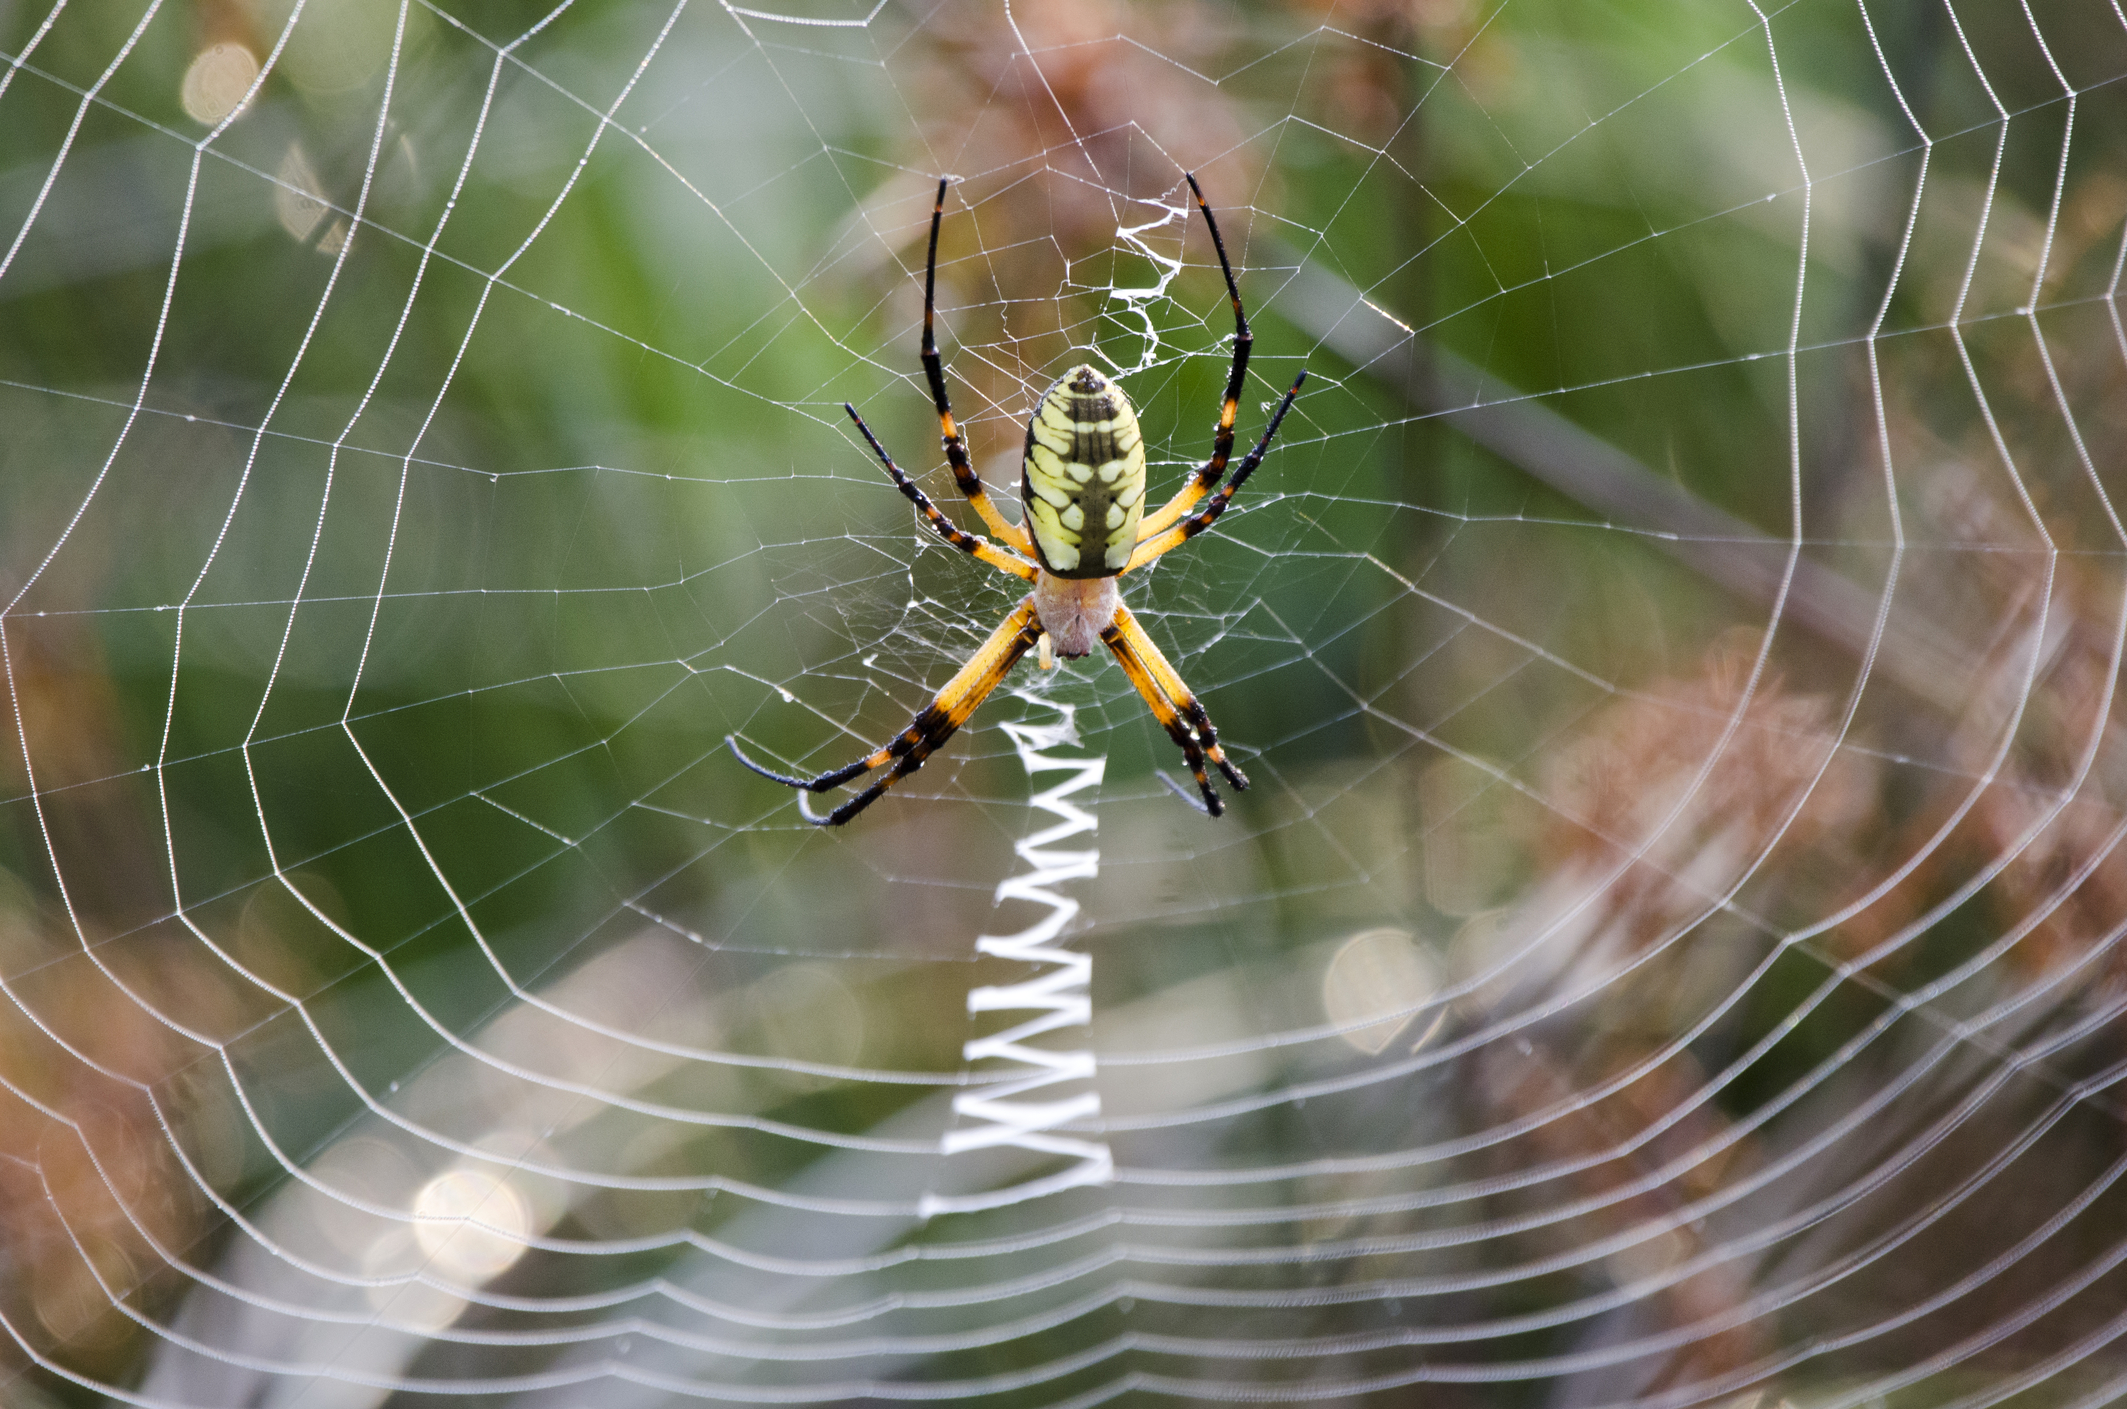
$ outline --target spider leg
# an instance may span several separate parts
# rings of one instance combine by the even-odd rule
[[[1237,409],[1254,340],[1217,224],[1193,174],[1184,174],[1210,233],[1234,311],[1236,326],[1233,361],[1217,421],[1212,456],[1184,485],[1164,507],[1140,521],[1139,541],[1161,532],[1185,514],[1215,486],[1223,475],[1234,444]]]
[[[731,735],[726,742],[742,764],[764,777],[802,791],[823,792],[891,762],[895,766],[861,792],[823,816],[810,812],[800,799],[800,813],[815,826],[838,826],[848,821],[902,779],[921,768],[925,760],[953,734],[998,685],[1023,654],[1032,647],[1041,630],[1031,596],[1021,603],[926,707],[891,742],[852,763],[810,779],[783,775],[764,768],[747,758]]]
[[[1233,477],[1213,495],[1205,508],[1153,537],[1143,538],[1122,571],[1127,574],[1149,563],[1211,526],[1263,459],[1307,376],[1303,370],[1285,395],[1257,445],[1236,468]]]
[[[1223,814],[1224,803],[1208,780],[1201,750],[1174,707],[1143,668],[1112,635],[1112,629],[1103,637],[1133,685],[1180,749],[1201,793],[1202,801],[1184,797],[1194,805],[1214,818]]]
[[[952,414],[942,363],[933,331],[937,254],[944,201],[951,178],[940,178],[931,223],[926,274],[921,361],[941,425],[943,447],[959,489],[999,541],[1022,553],[1032,555],[1032,545],[1024,529],[1009,522],[988,494],[971,461]]]
[[[1219,743],[1217,731],[1201,703],[1126,607],[1118,604],[1115,628],[1157,684],[1194,728],[1206,755],[1237,790],[1246,790],[1250,785],[1246,777],[1228,761]]]
[[[903,495],[912,502],[930,528],[947,542],[991,566],[1029,581],[1035,578],[1035,567],[999,550],[980,537],[966,533],[944,516],[913,481],[896,465],[852,404],[844,403],[844,407]]]
[[[1223,802],[1207,777],[1204,765],[1207,757],[1237,790],[1247,790],[1250,781],[1226,757],[1207,712],[1126,607],[1119,606],[1114,620],[1101,637],[1166,731],[1181,749],[1203,799],[1203,809],[1215,818],[1224,812]]]

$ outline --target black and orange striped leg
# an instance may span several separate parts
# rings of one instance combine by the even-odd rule
[[[1259,442],[1237,467],[1232,478],[1214,494],[1202,510],[1154,536],[1143,536],[1122,572],[1126,573],[1144,566],[1208,528],[1223,512],[1234,496],[1262,461],[1307,376],[1303,369],[1283,398]]]
[[[1101,636],[1136,689],[1182,751],[1202,797],[1202,809],[1214,818],[1222,814],[1225,806],[1205,772],[1207,758],[1237,791],[1249,788],[1248,778],[1227,759],[1207,712],[1125,606],[1119,607],[1115,619]]]
[[[921,361],[940,421],[943,447],[959,489],[998,540],[1023,553],[1032,554],[1031,542],[1022,528],[1009,522],[988,494],[973,466],[953,416],[942,365],[934,334],[934,319],[937,256],[944,201],[952,178],[946,177],[939,180],[930,232],[925,284],[925,298]]]
[[[1226,757],[1220,745],[1217,732],[1203,706],[1126,606],[1118,605],[1115,627],[1162,691],[1193,727],[1206,755],[1237,790],[1247,790],[1249,781]]]
[[[911,501],[931,529],[947,542],[991,566],[1029,581],[1034,579],[1036,571],[1032,564],[1017,559],[999,550],[985,540],[960,529],[942,514],[928,497],[895,463],[852,404],[844,403],[844,407],[903,495]]]
[[[800,798],[800,813],[815,826],[838,826],[848,821],[901,780],[920,769],[928,757],[961,727],[1038,638],[1041,630],[1031,595],[1020,604],[934,699],[891,742],[852,763],[810,779],[781,774],[762,767],[747,758],[732,735],[726,742],[742,764],[767,779],[808,792],[824,792],[890,763],[894,767],[855,796],[823,816],[811,812]]]
[[[1203,754],[1196,740],[1172,704],[1122,642],[1120,633],[1112,625],[1102,638],[1114,654],[1126,675],[1182,752],[1202,797],[1202,803],[1193,803],[1213,818],[1222,815],[1225,806],[1205,773]]]
[[[1244,385],[1253,337],[1216,221],[1193,174],[1184,174],[1212,238],[1235,316],[1236,328],[1233,361],[1216,425],[1213,454],[1167,504],[1141,521],[1140,541],[1172,525],[1217,485],[1224,473],[1232,451],[1239,398]]]

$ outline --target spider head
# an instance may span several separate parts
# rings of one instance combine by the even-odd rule
[[[1081,364],[1066,374],[1065,381],[1071,391],[1083,395],[1093,395],[1107,391],[1111,384],[1108,378],[1093,366]]]

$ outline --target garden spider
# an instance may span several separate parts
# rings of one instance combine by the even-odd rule
[[[840,826],[914,771],[963,724],[1029,649],[1037,649],[1042,669],[1053,668],[1055,655],[1078,658],[1104,643],[1183,754],[1202,796],[1201,810],[1217,818],[1224,804],[1204,771],[1208,758],[1237,790],[1249,781],[1225,756],[1207,712],[1120,600],[1116,578],[1141,568],[1212,525],[1263,458],[1306,377],[1304,369],[1284,396],[1260,440],[1217,492],[1233,446],[1235,420],[1253,339],[1218,228],[1193,174],[1186,177],[1217,252],[1237,324],[1233,358],[1209,459],[1162,509],[1145,516],[1146,459],[1136,414],[1125,391],[1089,364],[1071,367],[1044,394],[1027,428],[1023,457],[1022,524],[1010,524],[984,490],[953,418],[933,327],[939,229],[950,177],[940,180],[930,230],[921,360],[940,420],[944,449],[958,488],[1004,547],[956,527],[894,462],[852,404],[843,406],[900,491],[942,539],[984,563],[1033,583],[1033,589],[966,664],[893,741],[845,766],[809,779],[779,774],[751,762],[730,735],[725,742],[748,769],[792,788],[821,793],[892,762],[893,769],[823,817],[800,805],[801,814],[814,825]],[[1189,513],[1209,493],[1212,498],[1200,512]]]

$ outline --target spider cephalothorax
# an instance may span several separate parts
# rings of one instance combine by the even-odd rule
[[[1090,365],[1073,366],[1046,391],[1029,421],[1022,464],[1022,524],[1007,521],[976,475],[952,414],[933,328],[938,237],[949,179],[940,180],[931,224],[921,360],[939,415],[945,452],[960,491],[1005,548],[954,526],[899,468],[851,405],[844,407],[899,489],[937,534],[971,556],[1032,583],[1034,588],[945,687],[893,741],[849,765],[809,779],[782,775],[756,765],[728,740],[739,761],[769,779],[806,791],[823,792],[892,762],[893,769],[824,817],[800,809],[816,825],[841,825],[910,773],[955,732],[1030,648],[1050,668],[1056,655],[1079,658],[1104,643],[1185,756],[1208,814],[1220,816],[1224,804],[1205,773],[1208,760],[1239,790],[1248,780],[1226,757],[1206,711],[1121,601],[1117,580],[1209,527],[1262,460],[1307,374],[1298,374],[1256,445],[1220,488],[1234,441],[1234,424],[1253,339],[1215,220],[1193,175],[1186,177],[1218,255],[1236,320],[1234,355],[1209,459],[1158,512],[1145,515],[1146,459],[1136,413],[1122,387]]]

